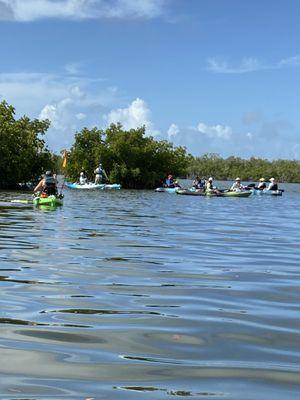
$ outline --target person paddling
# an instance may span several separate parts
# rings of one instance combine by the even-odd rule
[[[266,189],[266,185],[265,178],[260,178],[259,181],[259,183],[257,187],[258,190],[262,190]]]
[[[87,184],[87,177],[85,171],[86,170],[82,170],[80,173],[79,181],[80,185],[84,185]]]
[[[45,196],[55,195],[55,197],[58,193],[57,188],[57,182],[56,178],[53,175],[51,171],[46,171],[45,175],[44,176],[40,181],[36,187],[34,188],[34,192],[35,194],[39,192],[41,193],[41,196]]]
[[[214,194],[220,195],[221,193],[215,186],[214,188],[213,182],[213,178],[211,177],[206,181],[205,188],[205,192],[207,195],[211,195],[209,194],[216,193]]]
[[[95,174],[95,184],[101,184],[104,178],[107,182],[108,181],[108,177],[104,169],[103,168],[101,162],[97,168],[96,168],[94,172]]]
[[[174,180],[172,175],[170,173],[165,181],[165,183],[166,187],[170,188],[174,188],[175,186]]]
[[[278,189],[278,185],[275,179],[276,178],[270,178],[270,183],[267,189],[268,190],[277,191]]]
[[[245,190],[245,185],[244,187],[241,183],[241,179],[238,177],[235,179],[235,183],[231,186],[230,191],[232,191],[239,192]]]

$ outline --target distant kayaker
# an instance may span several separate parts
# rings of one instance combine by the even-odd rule
[[[97,168],[96,168],[94,172],[95,174],[95,184],[101,184],[104,179],[107,181],[108,181],[108,177],[104,169],[103,168],[101,162]]]
[[[34,193],[40,192],[42,194],[50,196],[51,195],[57,195],[57,181],[55,177],[53,175],[51,171],[46,171],[45,175],[34,189]]]
[[[165,181],[165,183],[166,187],[170,188],[174,188],[175,186],[173,177],[170,173]]]
[[[277,191],[278,189],[278,185],[275,179],[276,178],[270,178],[269,182],[270,181],[269,187],[268,185],[267,190]]]
[[[205,186],[205,193],[209,195],[210,194],[214,193],[218,195],[218,194],[222,193],[213,185],[213,179],[212,177],[208,177],[210,178],[206,181]]]
[[[203,189],[205,185],[205,181],[203,180],[198,176],[196,176],[192,184],[192,186],[196,189]]]
[[[80,176],[79,181],[80,185],[83,185],[87,184],[87,177],[85,171],[86,170],[82,170],[80,173]]]
[[[260,178],[259,181],[259,183],[257,187],[258,190],[262,190],[266,189],[267,186],[266,185],[265,178]]]
[[[231,187],[230,190],[231,191],[239,192],[245,190],[245,186],[241,184],[241,180],[238,176],[235,180],[235,181]]]

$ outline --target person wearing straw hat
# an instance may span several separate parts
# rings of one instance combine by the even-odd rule
[[[266,189],[267,186],[266,185],[265,178],[260,178],[259,181],[257,188],[258,190],[262,190]]]
[[[270,183],[267,189],[268,190],[277,191],[278,189],[278,185],[275,179],[276,178],[270,178]]]
[[[246,188],[241,184],[241,180],[238,176],[235,180],[235,181],[232,186],[231,185],[230,191],[240,192],[244,190]]]
[[[211,177],[209,177],[205,184],[205,193],[209,195],[210,194],[214,193],[218,195],[219,194],[221,193],[217,187],[213,185],[213,178]]]

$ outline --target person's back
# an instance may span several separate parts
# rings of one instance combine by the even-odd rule
[[[95,184],[100,184],[102,183],[103,175],[102,165],[101,164],[95,169],[94,174],[95,172]]]
[[[270,183],[267,189],[268,190],[277,191],[278,189],[278,185],[274,178],[271,178],[270,181]]]
[[[42,191],[42,193],[44,193],[48,195],[56,195],[57,193],[57,182],[53,175],[52,175],[51,171],[47,171],[45,175],[44,182],[44,187]]]

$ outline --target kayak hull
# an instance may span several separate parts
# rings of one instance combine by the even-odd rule
[[[282,196],[282,190],[277,190],[271,191],[273,190],[268,190],[264,189],[264,190],[251,189],[251,191],[253,194],[254,195],[261,195]]]
[[[182,189],[179,189],[175,192],[180,195],[185,195],[200,196],[204,196],[206,195],[205,192],[204,192],[200,190],[183,189]]]
[[[244,198],[248,197],[252,194],[251,191],[243,191],[237,192],[233,191],[229,191],[227,192],[221,192],[217,193],[211,192],[213,193],[207,193],[206,196],[211,197],[229,197],[240,198]]]
[[[119,184],[94,184],[92,183],[81,185],[77,183],[65,183],[66,187],[70,189],[87,190],[117,190],[121,189],[121,185]]]
[[[33,204],[36,206],[53,206],[51,207],[59,206],[63,205],[63,199],[55,196],[49,196],[47,197],[35,197],[33,200]]]
[[[158,187],[160,188],[156,188],[155,191],[156,192],[161,192],[172,193],[176,193],[179,188],[177,187],[172,188],[164,187],[166,188],[162,187]]]

